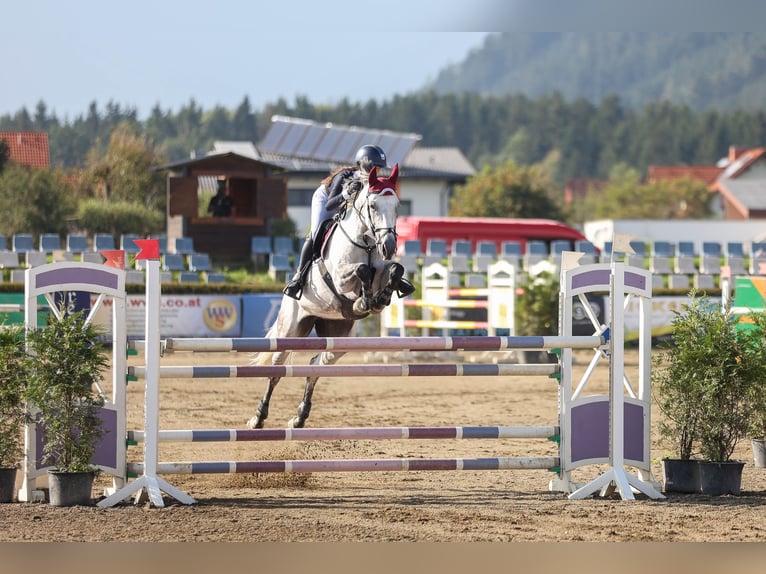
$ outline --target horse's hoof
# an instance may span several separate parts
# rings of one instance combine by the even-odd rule
[[[256,416],[257,417],[252,417],[247,423],[247,428],[252,429],[258,429],[263,427],[263,421],[262,421]]]
[[[300,420],[299,417],[295,416],[296,417],[293,417],[288,421],[287,428],[302,428],[304,427],[304,423],[305,421]]]
[[[353,305],[353,313],[360,316],[364,315],[365,316],[369,314],[369,309],[365,300],[361,298],[356,299]]]

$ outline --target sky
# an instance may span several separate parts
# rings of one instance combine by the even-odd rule
[[[366,2],[359,0],[106,0],[27,0],[4,3],[0,17],[0,115],[14,114],[24,107],[32,114],[40,100],[62,120],[86,114],[92,101],[103,111],[108,101],[138,110],[139,118],[145,118],[154,106],[174,113],[193,99],[204,111],[220,105],[233,110],[247,96],[255,111],[284,97],[290,104],[300,95],[316,105],[333,105],[345,98],[352,102],[383,101],[421,89],[448,65],[460,62],[492,32],[571,31],[760,31],[766,5],[760,0],[650,0],[392,0]]]
[[[255,110],[282,97],[292,104],[297,96],[306,96],[311,103],[332,105],[347,97],[351,102],[382,101],[420,89],[442,69],[465,58],[471,49],[481,45],[488,32],[456,30],[460,15],[451,15],[442,0],[372,2],[364,9],[363,3],[336,0],[296,1],[207,0],[110,2],[99,0],[9,2],[0,13],[0,49],[4,55],[0,77],[0,115],[13,114],[25,106],[32,114],[40,100],[62,120],[86,114],[92,101],[103,111],[108,101],[137,109],[140,118],[145,118],[156,104],[165,111],[176,111],[193,100],[205,110],[220,105],[234,110],[246,95]],[[431,14],[440,14],[441,24]]]

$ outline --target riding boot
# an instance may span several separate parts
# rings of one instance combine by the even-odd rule
[[[284,294],[294,299],[299,300],[302,294],[303,284],[313,256],[313,241],[310,236],[305,239],[301,252],[299,263],[295,274],[292,279],[288,282],[283,290]]]
[[[400,278],[397,290],[399,297],[402,298],[414,293],[416,287],[405,277]]]

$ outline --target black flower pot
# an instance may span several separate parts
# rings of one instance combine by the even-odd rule
[[[8,503],[13,502],[14,498],[16,477],[17,469],[14,467],[4,467],[0,469],[0,503]]]
[[[63,472],[52,470],[48,472],[49,482],[49,501],[52,506],[90,506],[92,502],[91,494],[94,477],[93,471],[79,472]]]
[[[721,462],[699,461],[700,493],[716,496],[728,494],[735,495],[739,495],[741,487],[741,478],[744,462],[733,461]]]
[[[699,461],[691,459],[674,459],[662,458],[664,479],[664,492],[690,493],[699,493],[700,485]]]

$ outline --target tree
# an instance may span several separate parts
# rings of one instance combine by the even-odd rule
[[[548,173],[541,164],[529,166],[518,166],[514,161],[508,161],[496,167],[485,166],[480,173],[470,178],[465,185],[458,186],[450,206],[450,216],[474,216],[516,218],[517,217],[561,219],[561,212],[557,202],[553,200],[554,191],[551,185]]]
[[[81,182],[81,193],[87,197],[100,197],[104,199],[135,202],[156,210],[163,210],[165,206],[165,183],[164,176],[152,168],[164,163],[164,159],[156,152],[152,143],[136,133],[135,129],[128,123],[122,123],[112,133],[105,153],[102,157],[96,145],[90,151]]]
[[[705,183],[688,177],[671,180],[665,180],[649,183],[642,183],[640,175],[636,170],[624,164],[620,164],[611,171],[609,183],[600,190],[590,190],[586,195],[582,212],[588,214],[589,219],[670,219],[701,218],[710,217],[709,192]]]
[[[42,233],[57,233],[62,234],[67,231],[67,225],[73,215],[75,206],[70,186],[65,182],[61,173],[48,169],[31,169],[10,164],[0,175],[0,204],[4,205],[0,213],[0,233],[11,235],[15,233],[31,233],[36,235]]]

